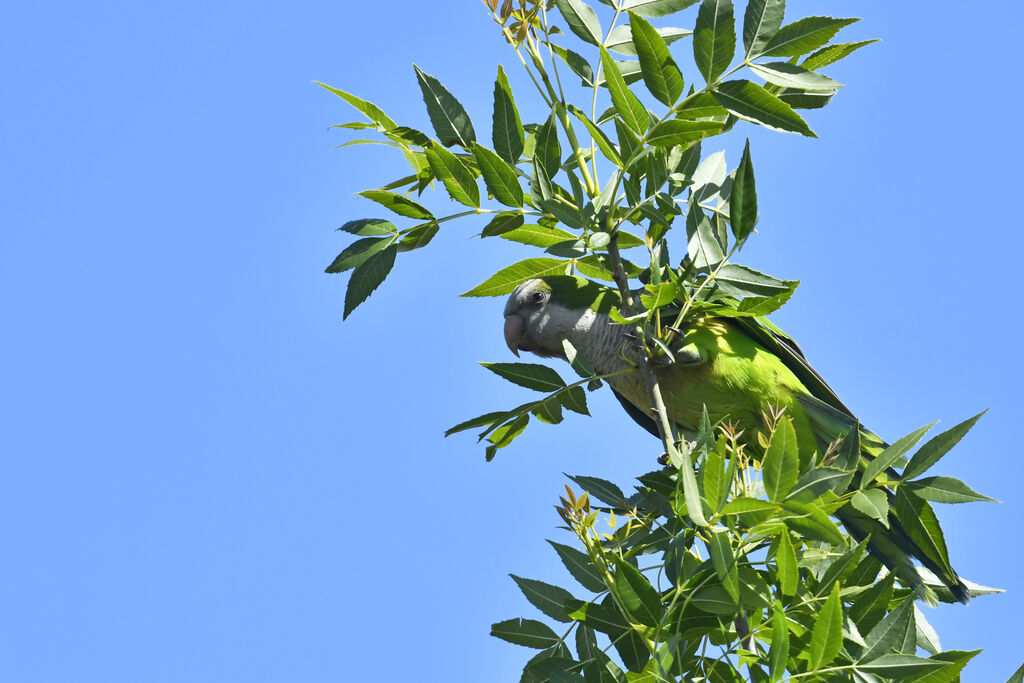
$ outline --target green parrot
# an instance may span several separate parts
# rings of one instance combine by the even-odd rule
[[[696,432],[705,408],[713,424],[724,419],[743,430],[742,438],[756,458],[765,451],[757,436],[765,427],[765,414],[782,408],[794,425],[802,461],[815,451],[821,452],[855,428],[860,430],[861,468],[888,445],[858,424],[857,419],[807,361],[799,347],[775,327],[752,318],[710,317],[696,320],[683,329],[672,349],[674,362],[655,367],[670,421],[685,434]],[[639,371],[629,371],[640,361],[639,346],[626,325],[613,324],[608,311],[621,302],[618,290],[573,276],[553,276],[528,280],[517,287],[506,303],[504,333],[507,345],[517,357],[520,351],[567,359],[562,340],[568,340],[599,374],[623,373],[605,380],[631,417],[654,435],[658,434],[646,385]],[[890,506],[888,528],[847,504],[834,514],[858,541],[870,535],[869,550],[905,582],[928,593],[911,558],[916,558],[939,578],[959,601],[967,604],[971,593],[942,553],[928,552],[913,540],[896,511],[899,506]]]

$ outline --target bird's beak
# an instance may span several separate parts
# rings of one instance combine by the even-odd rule
[[[509,349],[519,358],[519,345],[524,336],[525,322],[522,316],[513,312],[505,317],[504,330],[505,341]]]

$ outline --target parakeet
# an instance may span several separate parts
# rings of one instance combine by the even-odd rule
[[[861,468],[888,444],[860,426],[856,418],[812,367],[792,339],[752,318],[706,317],[689,323],[671,348],[674,362],[655,368],[670,420],[684,433],[697,431],[705,407],[712,422],[726,420],[742,429],[744,442],[756,458],[763,454],[763,444],[756,436],[765,429],[765,414],[782,409],[795,427],[800,454],[805,457],[816,450],[820,453],[855,427],[860,429]],[[505,307],[504,337],[511,352],[529,351],[544,357],[566,358],[565,339],[585,358],[599,375],[625,371],[606,380],[630,416],[654,435],[658,433],[645,383],[639,371],[628,371],[640,361],[639,344],[631,335],[631,326],[611,323],[609,310],[620,303],[619,291],[585,279],[569,276],[553,276],[525,281],[510,296]],[[858,541],[870,535],[869,550],[907,583],[921,587],[922,581],[910,558],[915,558],[940,578],[957,600],[967,603],[970,591],[945,559],[915,543],[891,506],[888,528],[846,504],[835,515]]]

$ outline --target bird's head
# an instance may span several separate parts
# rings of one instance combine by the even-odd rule
[[[583,320],[593,320],[593,313],[606,313],[620,301],[617,291],[586,279],[570,276],[549,276],[525,281],[514,290],[507,301],[504,313],[505,319],[504,334],[507,345],[517,357],[521,351],[529,351],[544,357],[556,356],[564,357],[562,341],[572,329],[577,329]]]

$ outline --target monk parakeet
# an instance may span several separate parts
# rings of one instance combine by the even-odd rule
[[[705,317],[689,323],[671,349],[674,362],[655,368],[670,420],[684,433],[697,431],[705,407],[712,422],[725,420],[742,428],[744,443],[756,459],[765,450],[757,435],[764,431],[766,412],[783,409],[794,425],[801,455],[821,452],[856,427],[860,429],[861,469],[886,446],[877,436],[861,428],[856,418],[812,367],[792,339],[752,318]],[[639,371],[627,371],[640,361],[639,346],[628,325],[613,324],[608,312],[621,301],[618,291],[582,278],[557,276],[528,280],[514,289],[505,306],[504,338],[512,352],[529,351],[544,357],[567,357],[562,340],[568,340],[599,375],[625,371],[606,380],[630,416],[649,431],[658,436],[647,388]],[[847,505],[835,514],[857,540],[870,536],[869,549],[903,580],[920,587],[923,583],[910,558],[916,558],[948,587],[955,598],[966,604],[971,594],[943,555],[925,550],[910,537],[894,506],[890,506],[888,527]]]

